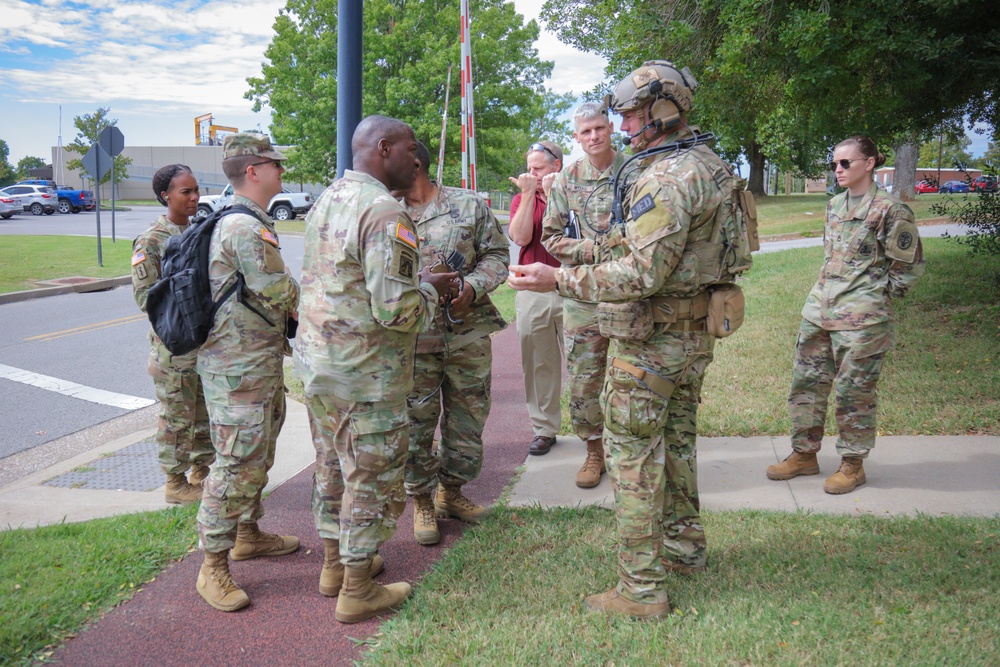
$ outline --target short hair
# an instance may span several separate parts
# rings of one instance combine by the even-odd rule
[[[545,140],[541,140],[531,145],[525,155],[525,159],[532,152],[541,152],[549,163],[553,163],[557,160],[563,162],[563,152],[560,146],[550,141]],[[544,149],[540,150],[535,147],[538,145],[544,146]]]
[[[223,172],[234,187],[238,187],[242,186],[245,180],[247,167],[254,163],[260,161],[260,155],[240,155],[224,159],[222,163]]]
[[[607,108],[603,103],[591,102],[585,102],[576,109],[573,115],[574,127],[577,128],[580,122],[599,117],[603,117],[610,122],[608,117]]]
[[[370,115],[361,120],[353,133],[351,147],[353,153],[357,154],[366,148],[371,147],[370,142],[383,138],[394,140],[400,136],[412,131],[411,127],[406,123],[398,119],[379,115]]]
[[[854,144],[865,158],[875,158],[875,168],[881,167],[886,161],[886,156],[878,151],[875,143],[870,137],[863,135],[854,135],[837,144],[835,148]]]
[[[417,140],[417,146],[415,156],[420,165],[420,170],[428,174],[429,176],[430,158],[429,150],[426,145],[421,141]]]
[[[188,166],[181,164],[172,164],[162,167],[156,171],[152,179],[152,189],[157,200],[162,206],[167,206],[167,202],[161,197],[162,193],[169,190],[173,180],[178,174],[185,173],[191,174],[193,173]]]

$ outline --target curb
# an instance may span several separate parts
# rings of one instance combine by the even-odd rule
[[[103,291],[131,283],[131,275],[114,278],[103,279],[72,285],[43,288],[0,294],[0,305],[10,303],[20,302],[37,298],[73,293],[82,293]]]

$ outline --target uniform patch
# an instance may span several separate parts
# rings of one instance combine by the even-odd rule
[[[415,250],[418,246],[416,235],[407,228],[401,223],[397,223],[396,233],[395,234],[396,238],[408,245]]]
[[[134,266],[135,275],[141,280],[145,280],[148,275],[145,264],[141,263]]]
[[[866,257],[872,254],[873,248],[870,243],[863,243],[860,247],[858,251],[858,255]]]
[[[408,279],[412,279],[415,273],[414,261],[415,257],[411,253],[405,252],[400,254],[399,265],[398,271],[400,276]]]
[[[913,241],[912,235],[908,232],[903,232],[899,235],[897,243],[898,247],[902,250],[906,250],[912,245]]]
[[[655,202],[650,194],[648,193],[631,206],[631,212],[632,220],[635,221],[644,214],[655,208]]]
[[[134,266],[146,260],[146,255],[143,250],[140,249],[135,252],[132,258],[131,265]]]
[[[275,247],[279,247],[279,242],[277,236],[269,230],[265,228],[261,228],[261,236],[264,241],[274,246]]]

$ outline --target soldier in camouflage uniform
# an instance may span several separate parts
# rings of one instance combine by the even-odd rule
[[[477,524],[488,511],[462,494],[461,487],[479,476],[483,460],[482,432],[490,409],[492,356],[490,334],[507,325],[488,295],[506,279],[510,246],[490,208],[479,196],[469,190],[438,186],[429,177],[430,154],[420,141],[416,153],[420,166],[414,185],[400,193],[420,239],[422,263],[428,267],[458,251],[465,258],[460,270],[463,279],[461,292],[454,295],[449,308],[438,309],[437,317],[426,319],[417,338],[413,389],[408,397],[410,438],[404,485],[414,502],[414,533],[417,543],[431,545],[441,541],[431,494],[437,488],[437,514]],[[441,437],[435,452],[434,437],[440,420]]]
[[[151,328],[149,332],[150,352],[147,370],[153,379],[155,391],[160,404],[157,439],[159,463],[168,477],[165,489],[165,502],[176,504],[189,504],[201,500],[201,482],[206,477],[214,455],[202,384],[195,368],[197,352],[174,356],[169,352]],[[153,191],[158,201],[168,208],[167,214],[161,216],[133,242],[132,281],[135,300],[140,309],[145,313],[148,289],[160,278],[161,258],[168,239],[183,232],[197,209],[199,194],[198,185],[189,167],[174,163],[159,169],[152,179]],[[190,468],[190,482],[184,475]]]
[[[641,335],[614,330],[601,404],[605,418],[604,437],[610,460],[609,472],[616,487],[616,511],[619,525],[618,586],[585,599],[589,610],[647,618],[662,616],[671,610],[665,584],[668,569],[685,573],[706,567],[705,533],[700,521],[695,446],[697,410],[704,373],[713,357],[715,338],[706,332],[708,293],[699,271],[707,247],[715,219],[723,215],[733,195],[733,179],[719,157],[703,143],[685,151],[672,150],[642,158],[636,179],[625,197],[625,246],[630,253],[607,263],[554,269],[543,265],[511,266],[510,285],[516,289],[551,290],[575,299],[598,302],[627,326],[645,325]],[[690,109],[694,78],[665,61],[651,61],[636,70],[617,85],[611,107],[623,116],[621,131],[629,134],[634,152],[667,145],[697,135],[697,129],[686,126],[684,113]]]
[[[789,405],[792,423],[792,453],[780,463],[767,467],[767,477],[778,480],[820,473],[816,455],[822,444],[830,388],[835,392],[836,419],[839,435],[836,446],[842,465],[824,482],[824,491],[833,494],[848,493],[867,481],[862,463],[875,443],[877,407],[876,386],[885,356],[893,344],[893,301],[905,297],[925,270],[920,237],[910,209],[876,185],[872,173],[886,160],[869,137],[854,136],[837,145],[830,168],[846,191],[831,199],[827,206],[824,236],[825,258],[818,279],[805,302],[795,353]]]
[[[371,581],[383,564],[376,550],[394,533],[405,504],[403,475],[408,446],[408,422],[406,398],[413,385],[414,346],[423,319],[433,318],[440,294],[450,294],[457,273],[432,273],[420,268],[419,239],[412,221],[389,189],[409,189],[416,175],[416,141],[411,128],[400,120],[370,115],[359,123],[352,138],[353,167],[322,193],[307,217],[298,339],[294,361],[305,391],[314,445],[317,453],[312,503],[317,529],[324,541],[325,557],[320,579],[320,593],[339,596],[334,617],[345,623],[358,622],[397,607],[413,592],[405,581],[382,586]]]
[[[299,538],[262,532],[257,523],[263,514],[261,495],[274,460],[276,440],[285,417],[284,357],[291,352],[286,336],[289,319],[295,319],[300,286],[286,270],[273,222],[265,211],[272,197],[281,191],[284,155],[273,148],[267,136],[241,132],[224,138],[223,171],[233,184],[234,200],[254,213],[233,213],[220,220],[214,229],[209,252],[209,275],[213,299],[217,299],[237,280],[243,285],[219,307],[211,332],[198,353],[197,369],[204,385],[216,461],[203,484],[203,496],[198,518],[200,536],[206,558],[198,577],[197,590],[210,605],[224,611],[234,611],[250,604],[247,595],[231,580],[227,557],[237,560],[290,554],[299,548]]]
[[[552,186],[543,222],[542,242],[548,252],[565,266],[600,263],[611,258],[600,253],[605,246],[596,240],[610,231],[611,203],[614,195],[607,183],[625,161],[625,155],[612,147],[611,136],[614,129],[604,105],[589,102],[579,106],[574,115],[574,136],[587,154],[559,173]],[[563,329],[566,359],[570,382],[570,416],[576,434],[586,445],[587,451],[584,463],[576,477],[576,485],[587,489],[597,486],[605,469],[605,455],[602,443],[604,419],[598,400],[605,380],[609,340],[599,332],[596,304],[566,298],[563,303]]]

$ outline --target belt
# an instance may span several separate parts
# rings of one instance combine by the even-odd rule
[[[707,319],[700,319],[698,320],[683,320],[669,323],[664,326],[663,330],[673,332],[707,332]]]
[[[675,384],[654,373],[640,368],[620,359],[616,357],[611,362],[613,366],[628,373],[644,384],[653,392],[665,398],[669,399],[675,388]]]

